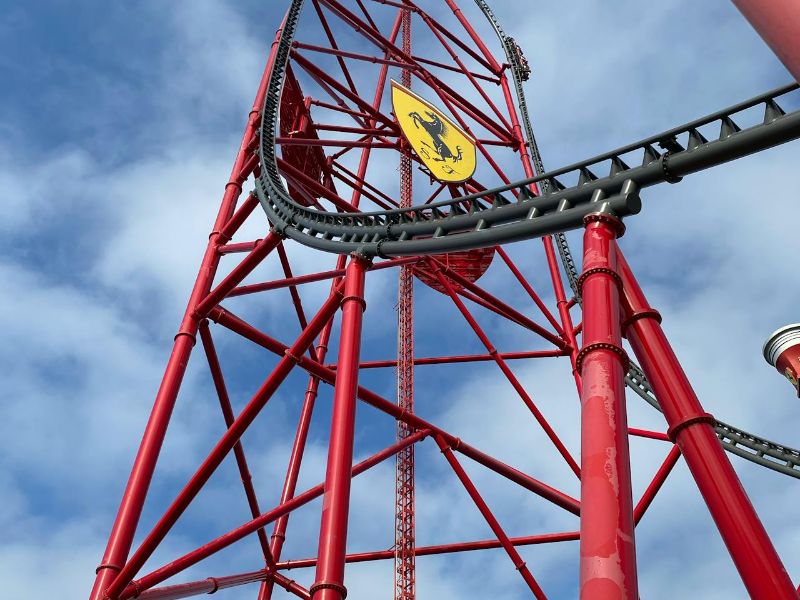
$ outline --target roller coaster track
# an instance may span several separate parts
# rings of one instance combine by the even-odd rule
[[[368,256],[390,257],[441,253],[478,248],[556,234],[558,245],[571,285],[577,277],[563,232],[581,227],[584,215],[603,210],[624,218],[641,210],[640,190],[663,182],[676,183],[687,175],[800,138],[800,110],[785,113],[777,100],[800,87],[794,82],[709,115],[639,141],[553,171],[545,172],[527,117],[524,121],[537,170],[536,176],[485,191],[416,207],[368,212],[333,212],[311,209],[294,202],[284,184],[277,166],[275,147],[281,92],[295,30],[305,0],[293,0],[288,11],[270,78],[262,113],[259,149],[261,168],[255,191],[275,231],[308,247],[339,254],[358,253]],[[720,442],[727,451],[783,474],[800,479],[800,451],[750,434],[718,420],[714,425]],[[525,102],[513,49],[485,2],[475,0],[496,30],[511,65],[519,101]],[[652,406],[661,409],[642,371],[633,364],[625,379],[629,387]],[[763,107],[763,119],[744,128],[740,125],[759,106]]]

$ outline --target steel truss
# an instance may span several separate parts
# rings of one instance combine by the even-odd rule
[[[347,563],[394,559],[406,572],[413,598],[413,560],[421,556],[502,548],[533,597],[546,598],[534,566],[524,564],[518,546],[580,541],[582,599],[638,598],[634,531],[680,457],[686,462],[750,595],[760,599],[798,598],[796,591],[725,455],[723,448],[779,472],[800,478],[800,453],[719,422],[703,410],[616,240],[625,230],[620,218],[640,212],[640,190],[800,137],[800,112],[785,113],[777,101],[799,87],[792,84],[649,138],[554,171],[545,172],[524,107],[521,84],[526,64],[517,45],[504,34],[483,0],[476,1],[497,32],[508,63],[498,62],[453,0],[443,0],[462,28],[457,36],[412,1],[374,0],[398,12],[390,31],[383,34],[365,0],[357,0],[353,9],[336,0],[309,0],[326,46],[294,39],[304,1],[293,0],[276,36],[181,324],[89,599],[182,598],[260,581],[258,600],[271,599],[275,584],[292,595],[313,600],[342,600],[347,594],[344,574]],[[393,367],[408,374],[416,366],[493,361],[582,488],[579,499],[495,458],[413,412],[413,375],[400,378],[400,404],[359,384],[360,370]],[[492,539],[414,547],[413,524],[398,537],[407,548],[346,554],[351,479],[393,456],[413,457],[413,447],[429,437],[494,534]],[[408,153],[400,200],[368,175],[370,154],[382,151],[405,152],[397,123],[382,108],[382,95],[391,68],[410,74],[440,93],[439,100],[455,115],[462,114],[486,134],[475,137],[480,154],[505,183],[486,188],[473,178],[459,186],[435,186],[425,202],[410,207],[412,154]],[[364,362],[360,355],[366,286],[371,272],[389,268],[431,282],[455,308],[486,350],[483,354],[417,357],[402,336],[397,359]],[[227,429],[131,555],[133,540],[190,354],[199,336]],[[305,370],[308,380],[279,502],[265,511],[259,502],[241,438],[291,373]],[[141,570],[228,454],[234,455],[251,519],[144,575]],[[510,538],[464,467],[463,456],[580,519],[577,530]],[[510,360],[569,359],[581,405],[581,456],[573,457],[539,403],[509,366]],[[274,367],[241,411],[234,414],[210,323],[276,355]],[[290,343],[281,342],[221,305],[227,298],[288,288],[301,333]],[[449,252],[490,248],[538,312],[536,320],[511,306],[448,263]],[[297,484],[320,384],[334,386],[325,481],[298,493]],[[258,538],[263,569],[164,586],[169,579],[253,533]],[[397,421],[399,439],[354,466],[355,408],[360,400]],[[320,497],[324,498],[317,556],[285,560],[282,552],[292,511]],[[500,244],[541,236],[556,305],[552,311]],[[641,498],[632,497],[628,444],[630,434],[672,444]],[[500,352],[470,308],[487,311],[534,336],[545,348],[520,352]],[[665,415],[666,432],[628,427],[624,397],[625,383]],[[291,242],[338,254],[334,269],[296,276],[286,249]],[[410,43],[396,44],[399,33],[409,34],[411,13],[447,51],[450,63],[412,54]],[[233,242],[235,235],[260,203],[273,228],[262,240]],[[379,64],[373,99],[364,100],[347,61]],[[357,32],[378,49],[375,55],[340,48],[334,21]],[[509,182],[491,149],[515,151],[527,178]],[[313,316],[302,301],[303,285],[329,280],[330,291]],[[583,227],[583,269],[579,275],[563,235],[550,236]],[[278,260],[284,278],[255,284],[244,280],[265,260]],[[470,102],[436,73],[456,73],[473,85],[483,102]],[[315,567],[314,585],[305,587],[287,577],[286,570]],[[350,118],[355,125],[316,122],[311,108]],[[246,254],[217,284],[214,280],[222,257]],[[304,95],[294,70],[302,71],[326,96]],[[743,129],[741,113],[761,105],[764,120]],[[331,58],[340,70],[336,77],[308,58],[317,53]],[[413,501],[413,471],[397,467],[409,485],[396,498]],[[499,86],[504,100],[496,105],[483,91],[484,83]],[[326,363],[329,342],[338,333],[337,362]],[[557,251],[574,294],[570,300],[564,290]],[[632,363],[621,342],[626,338],[642,368]],[[244,183],[254,176],[255,191],[241,199]],[[356,167],[345,166],[347,152],[360,152]],[[574,325],[572,309],[581,308],[582,321]],[[381,210],[362,211],[361,202],[370,202]],[[341,326],[336,330],[333,317],[342,309]],[[607,560],[609,546],[618,559]]]

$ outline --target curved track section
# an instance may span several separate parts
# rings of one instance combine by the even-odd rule
[[[638,213],[641,207],[640,189],[664,182],[677,183],[682,177],[792,140],[800,137],[800,111],[784,112],[777,100],[800,87],[796,83],[780,87],[741,103],[645,139],[559,169],[493,189],[422,206],[392,210],[353,213],[316,211],[293,201],[277,169],[275,146],[281,93],[292,41],[304,0],[293,0],[287,14],[263,108],[259,149],[262,170],[256,182],[256,193],[273,227],[282,234],[314,249],[341,254],[356,252],[369,256],[389,257],[441,253],[484,247],[554,234],[581,227],[584,215],[601,210],[623,217]],[[718,420],[714,427],[724,448],[738,456],[786,475],[800,478],[800,451],[750,434]],[[635,392],[660,411],[659,404],[639,367],[632,366],[625,381]],[[760,105],[763,109],[763,119],[743,129],[734,119],[744,120]],[[499,31],[505,52],[510,52]],[[542,189],[540,196],[531,190]]]

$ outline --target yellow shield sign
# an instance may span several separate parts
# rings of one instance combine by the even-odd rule
[[[419,157],[435,178],[443,182],[457,183],[470,179],[476,168],[476,147],[474,141],[457,125],[431,104],[397,82],[391,80],[393,109],[403,134]]]

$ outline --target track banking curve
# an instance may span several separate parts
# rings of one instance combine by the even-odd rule
[[[262,110],[259,150],[261,168],[254,190],[274,229],[282,235],[314,249],[340,254],[357,253],[367,256],[393,257],[442,253],[485,247],[559,233],[582,227],[584,215],[603,210],[622,218],[638,213],[641,208],[640,190],[661,183],[678,183],[684,176],[800,138],[800,109],[786,113],[777,100],[800,88],[795,82],[653,136],[579,162],[489,190],[411,208],[365,212],[327,212],[300,205],[291,198],[278,170],[275,143],[282,89],[294,35],[304,0],[292,0],[284,22]],[[800,479],[800,451],[754,435],[717,420],[714,426],[723,448],[750,461],[784,474]],[[627,374],[626,384],[657,409],[658,403],[642,372],[634,365]],[[763,107],[763,120],[742,127],[758,105]],[[504,34],[494,27],[507,52]],[[478,1],[486,17],[497,24]]]

